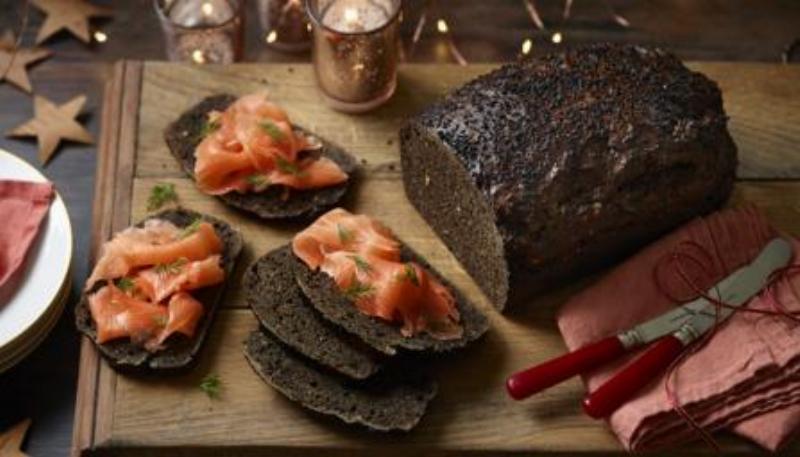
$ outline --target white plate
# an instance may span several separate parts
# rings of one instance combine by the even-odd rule
[[[26,335],[13,342],[20,347],[0,355],[0,375],[18,363],[30,354],[47,336],[55,326],[59,319],[64,309],[64,305],[68,299],[71,286],[65,283],[63,288],[59,296],[53,306],[48,311],[38,322],[29,336],[26,331]]]
[[[48,312],[49,308],[59,306],[58,299],[60,290],[69,273],[73,249],[73,234],[66,207],[60,195],[56,194],[48,215],[42,223],[41,232],[31,247],[20,280],[19,288],[6,304],[0,304],[0,352],[4,346],[11,344]],[[47,180],[41,173],[28,163],[4,150],[0,149],[0,179],[13,179],[43,182]]]

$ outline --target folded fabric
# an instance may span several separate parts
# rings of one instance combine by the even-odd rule
[[[10,180],[0,180],[0,237],[0,290],[6,294],[8,290],[3,290],[6,285],[10,286],[9,281],[23,263],[27,253],[40,228],[41,223],[48,211],[54,194],[54,189],[52,183],[39,183]]]
[[[800,423],[800,356],[800,328],[784,316],[766,315],[739,311],[730,317],[701,348],[684,359],[669,379],[679,402],[699,425],[710,431],[729,428],[763,446],[773,450],[785,443]],[[776,233],[761,213],[753,207],[721,211],[691,222],[636,254],[597,282],[569,300],[561,310],[557,319],[559,327],[568,348],[572,350],[627,329],[677,306],[676,299],[687,300],[692,298],[691,288],[676,274],[669,275],[670,266],[664,260],[677,250],[695,247],[697,262],[687,262],[682,266],[694,284],[705,290],[736,269],[750,262]],[[624,446],[631,450],[645,450],[696,438],[697,434],[674,410],[664,387],[666,373],[611,415],[609,424]],[[800,310],[796,292],[800,290],[800,278],[794,277],[777,285],[775,296],[789,310]],[[602,368],[583,377],[588,390],[594,391],[639,353]],[[773,310],[773,303],[763,294],[752,299],[746,307]],[[800,244],[794,241],[795,259],[800,258]]]

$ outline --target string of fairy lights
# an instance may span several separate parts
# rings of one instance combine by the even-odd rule
[[[444,37],[449,51],[453,59],[460,65],[466,65],[468,61],[460,50],[455,40],[455,35],[450,25],[440,11],[437,0],[424,0],[424,5],[413,32],[407,54],[408,58],[412,56],[428,22],[429,17],[436,17],[435,24],[436,32]],[[534,0],[521,0],[524,7],[534,26],[538,31],[546,33],[551,43],[557,45],[564,41],[564,32],[555,29],[551,32],[543,20]],[[606,0],[601,0],[604,9],[611,19],[622,28],[632,27],[630,21],[615,10],[613,6]],[[281,9],[279,17],[276,23],[282,23],[290,12],[294,9],[304,9],[304,0],[288,0]],[[534,37],[525,37],[520,46],[520,54],[524,56],[531,54],[534,48]],[[561,26],[570,19],[574,0],[564,0],[561,18]],[[798,43],[797,39],[784,50],[782,56],[783,63],[787,63],[797,49]],[[278,31],[273,28],[264,35],[264,40],[269,44],[275,43],[278,39]],[[95,40],[101,43],[106,41],[106,35],[99,31],[95,33]],[[307,24],[308,30],[311,31],[311,25]],[[203,6],[211,6],[207,4]]]
[[[420,40],[430,17],[436,17],[435,22],[436,32],[445,38],[450,53],[454,60],[463,66],[469,62],[460,51],[456,43],[453,28],[439,11],[437,0],[425,0],[424,6],[415,26],[408,52],[409,57],[413,55],[416,45]],[[550,42],[557,45],[564,41],[564,32],[554,29],[550,31],[539,12],[534,0],[521,0],[524,8],[534,26],[538,31],[547,33]],[[603,6],[613,21],[623,28],[629,28],[631,25],[627,18],[618,13],[607,0],[602,0]],[[786,64],[791,61],[800,48],[800,39],[795,39],[784,48],[781,54],[781,61]],[[294,8],[304,9],[304,0],[288,0],[281,10],[278,22],[283,21],[284,17]],[[520,54],[524,56],[531,54],[534,48],[534,37],[525,37],[520,45]],[[574,0],[564,0],[561,25],[571,17]],[[100,44],[107,42],[108,36],[103,30],[94,30],[92,34],[94,41]],[[275,42],[278,38],[278,31],[272,28],[264,36],[264,40],[270,44]],[[23,10],[21,31],[25,29],[28,16],[28,1],[25,0]],[[204,3],[202,8],[207,9],[213,6],[209,3]],[[0,76],[7,72],[8,68],[0,69]],[[22,32],[17,35],[17,42],[22,38]],[[13,44],[15,49],[19,46],[18,42]],[[200,64],[199,57],[193,60]],[[203,10],[207,15],[211,12]],[[308,24],[309,32],[312,26]]]
[[[445,37],[449,49],[452,56],[459,64],[464,65],[468,63],[456,44],[451,27],[441,14],[437,14],[436,27],[437,32]],[[438,2],[434,0],[426,0],[423,10],[417,22],[410,47],[412,51],[421,37],[428,16],[433,12],[438,12]],[[533,0],[522,0],[523,5],[536,29],[542,32],[550,32]],[[630,22],[613,8],[607,1],[603,0],[604,8],[616,24],[624,28],[630,27]],[[527,37],[521,42],[520,52],[523,56],[532,53],[534,46],[534,41],[533,37]],[[562,15],[562,23],[568,21],[571,15],[573,0],[565,0]],[[549,34],[549,40],[554,44],[561,44],[564,39],[564,32],[556,30]]]
[[[468,61],[458,47],[452,28],[442,14],[437,0],[424,0],[424,5],[415,25],[410,44],[406,54],[410,58],[413,54],[431,17],[437,18],[433,21],[437,33],[444,38],[449,52],[453,59],[461,65],[466,65]],[[542,32],[550,32],[540,14],[534,0],[522,0],[523,5],[536,29]],[[605,9],[613,20],[622,27],[626,28],[630,27],[630,22],[616,11],[606,0],[602,0]],[[277,23],[281,23],[292,9],[300,9],[304,7],[302,0],[288,0],[282,7]],[[527,55],[532,52],[535,40],[531,37],[526,37],[521,44],[520,51],[521,55]],[[564,0],[562,16],[562,23],[568,21],[571,15],[573,0]],[[563,42],[564,36],[563,32],[554,29],[549,35],[549,40],[554,44],[559,44]],[[278,30],[274,28],[267,31],[264,37],[266,43],[271,44],[278,40]]]

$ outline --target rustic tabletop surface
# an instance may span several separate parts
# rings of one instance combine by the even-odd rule
[[[477,1],[439,0],[439,4],[462,53],[469,62],[495,62],[516,59],[524,39],[533,39],[533,55],[545,53],[559,46],[600,41],[628,42],[663,46],[687,60],[725,60],[778,62],[786,46],[800,36],[800,2],[785,0],[727,0],[612,0],[607,2],[632,25],[626,29],[615,22],[602,2],[583,0],[574,2],[571,18],[565,22],[561,15],[563,0],[536,0],[547,30],[535,29],[520,0]],[[117,59],[163,60],[163,39],[150,0],[94,1],[114,7],[113,19],[93,21],[93,25],[108,36],[107,42],[84,45],[67,34],[60,34],[45,44],[56,55],[30,70],[34,91],[60,104],[81,92],[88,96],[84,119],[88,128],[97,138],[104,84],[111,73],[112,63]],[[34,419],[26,450],[32,456],[67,456],[71,441],[79,340],[73,328],[71,311],[67,311],[49,338],[28,359],[0,376],[0,431],[28,416]],[[42,171],[54,181],[68,205],[76,238],[72,292],[67,309],[71,309],[87,271],[96,147],[67,144]],[[249,1],[245,61],[308,62],[308,54],[282,54],[266,49],[255,15],[255,1]],[[0,84],[0,131],[4,132],[32,116],[31,97],[5,84]],[[429,27],[408,59],[417,62],[448,62],[452,60],[445,41]],[[0,31],[7,28],[20,29],[22,0],[0,0]],[[36,164],[36,143],[8,139],[0,135],[0,146]],[[407,43],[424,0],[406,1],[405,39]],[[23,44],[31,44],[43,17],[32,9]],[[557,31],[563,36],[561,44],[553,44],[550,37]]]

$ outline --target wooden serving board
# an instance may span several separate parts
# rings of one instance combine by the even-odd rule
[[[309,66],[248,64],[219,67],[158,63],[120,62],[106,90],[95,202],[94,248],[114,233],[146,215],[146,199],[152,186],[160,182],[174,183],[184,206],[221,217],[242,230],[247,247],[199,364],[191,373],[175,378],[142,379],[115,374],[87,341],[83,341],[73,454],[96,452],[101,455],[398,455],[564,453],[614,454],[622,451],[603,423],[582,416],[579,405],[584,389],[575,379],[524,402],[516,403],[506,397],[503,384],[508,373],[563,352],[564,346],[554,324],[554,311],[581,283],[542,297],[525,309],[501,315],[491,309],[474,284],[406,199],[401,182],[397,132],[402,120],[453,87],[491,69],[491,65],[454,66],[410,65],[401,68],[397,93],[388,105],[368,115],[354,116],[333,112],[321,104]],[[164,127],[180,113],[207,95],[225,92],[240,94],[266,88],[294,121],[335,142],[362,159],[365,177],[345,206],[378,217],[487,311],[493,328],[481,342],[434,367],[441,391],[417,429],[406,435],[367,433],[309,413],[289,402],[256,376],[242,356],[242,340],[258,324],[245,305],[238,283],[242,271],[252,260],[290,239],[299,227],[285,224],[268,225],[227,208],[213,198],[201,194],[182,173],[161,139]],[[762,206],[777,226],[800,235],[800,67],[762,64],[698,63],[690,65],[715,79],[722,87],[732,132],[740,151],[739,180],[733,202],[752,201]],[[198,387],[202,378],[213,372],[222,380],[221,398],[212,401]],[[740,439],[722,438],[728,452],[749,453],[754,449]],[[705,448],[689,446],[701,453]]]

